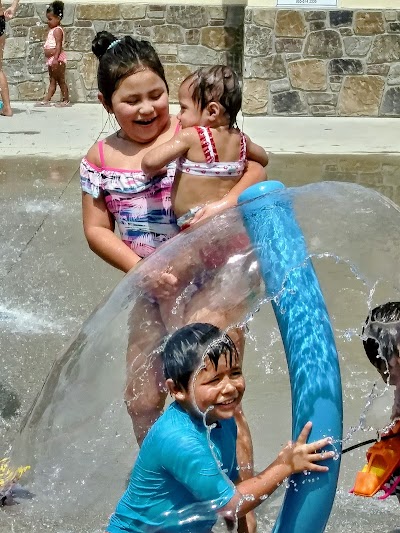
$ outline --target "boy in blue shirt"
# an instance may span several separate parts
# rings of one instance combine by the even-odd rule
[[[210,533],[216,520],[216,513],[222,514],[227,521],[234,522],[255,508],[291,474],[307,470],[326,472],[328,468],[314,463],[333,456],[335,452],[315,453],[331,442],[329,438],[306,444],[312,423],[307,423],[296,442],[288,444],[269,467],[255,477],[238,482],[238,469],[236,459],[236,424],[233,417],[241,402],[245,388],[241,357],[230,337],[213,325],[197,323],[186,326],[174,333],[167,342],[162,355],[166,385],[175,400],[151,428],[142,445],[127,489],[119,502],[107,528],[107,533],[142,533],[149,532]]]

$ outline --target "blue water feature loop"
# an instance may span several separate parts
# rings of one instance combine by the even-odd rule
[[[309,441],[331,436],[339,456],[337,460],[330,459],[322,463],[329,466],[329,473],[295,474],[290,479],[281,510],[274,528],[274,533],[319,533],[324,531],[332,508],[339,474],[343,415],[341,379],[337,352],[332,327],[317,277],[307,251],[305,240],[294,214],[290,190],[276,180],[255,185],[243,192],[239,199],[244,224],[258,257],[260,270],[265,283],[267,296],[273,298],[272,302],[285,350],[290,378],[292,397],[292,439],[295,440],[306,422],[312,420],[313,426]]]

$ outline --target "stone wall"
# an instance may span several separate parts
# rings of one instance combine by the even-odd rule
[[[135,4],[87,4],[73,5],[66,3],[63,21],[67,59],[67,82],[70,88],[71,101],[97,101],[96,74],[97,60],[91,52],[91,42],[97,31],[107,30],[118,36],[129,34],[137,38],[149,40],[157,50],[164,65],[171,92],[171,102],[176,101],[177,88],[181,80],[200,65],[210,65],[220,63],[230,64],[241,73],[242,61],[244,6],[215,7],[187,6],[166,6]],[[4,67],[10,86],[10,92],[12,100],[40,100],[44,94],[48,84],[47,68],[44,61],[43,46],[48,30],[46,20],[46,4],[20,4],[16,17],[8,23],[6,45],[4,57]]]
[[[72,101],[93,101],[97,99],[96,76],[97,61],[90,51],[91,41],[97,31],[106,29],[118,36],[128,34],[151,41],[164,63],[171,90],[171,101],[176,102],[177,88],[181,80],[198,66],[227,62],[243,74],[244,114],[275,115],[400,116],[400,10],[285,10],[249,8],[240,5],[224,6],[196,6],[124,4],[67,4],[63,24],[65,31],[65,49],[68,57],[67,76]],[[10,85],[12,100],[40,100],[47,88],[48,77],[43,54],[43,45],[47,31],[45,19],[46,4],[20,4],[17,16],[8,23],[4,66]]]
[[[388,10],[384,11],[304,11],[253,9],[246,11],[244,39],[244,111],[249,114],[335,116],[400,116],[400,11]]]

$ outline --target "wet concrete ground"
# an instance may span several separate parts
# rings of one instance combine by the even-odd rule
[[[79,166],[79,160],[53,160],[29,157],[2,159],[0,174],[0,240],[1,244],[0,263],[0,339],[1,369],[0,376],[0,408],[6,416],[2,424],[0,416],[0,442],[4,442],[5,435],[16,428],[38,392],[55,358],[81,324],[102,299],[121,278],[122,274],[108,266],[90,251],[83,236],[80,201],[81,195],[77,170]],[[20,408],[16,417],[10,416],[20,404]]]
[[[55,358],[71,341],[73,335],[102,299],[122,279],[122,274],[105,264],[88,249],[82,230],[78,168],[80,158],[99,134],[105,122],[98,106],[75,106],[63,110],[47,109],[34,114],[27,103],[11,121],[0,121],[0,280],[0,441],[3,445],[13,436],[40,389]],[[400,155],[394,121],[375,120],[374,136],[368,135],[367,120],[308,120],[297,117],[289,120],[244,120],[245,131],[272,152],[267,176],[283,182],[289,187],[325,180],[350,181],[375,188],[400,205],[399,183]],[[347,491],[339,493],[337,519],[329,531],[339,532],[339,524],[350,514],[348,524],[362,524],[355,531],[364,531],[371,522],[370,508],[358,502],[359,509],[349,506]],[[273,411],[278,411],[283,402],[289,408],[287,376],[283,374],[282,383],[278,380],[264,400]],[[387,521],[377,514],[372,530],[382,523],[382,531],[388,532],[397,522],[392,503],[383,508],[380,501],[379,511],[387,514]],[[260,439],[263,447],[275,447],[278,438],[274,429]],[[346,487],[351,485],[351,476],[362,463],[362,451],[351,469]],[[260,370],[254,367],[249,373],[250,380]],[[258,396],[248,396],[250,402],[258,402]],[[21,154],[17,157],[4,157],[4,154]],[[297,127],[291,128],[294,119]]]
[[[1,288],[0,309],[0,348],[2,369],[0,380],[0,408],[3,414],[3,428],[0,424],[0,438],[15,429],[39,390],[55,358],[89,314],[117,283],[123,276],[95,256],[88,248],[82,230],[78,171],[79,159],[51,160],[45,157],[2,158],[0,174],[0,240],[1,244],[0,265]],[[400,205],[400,156],[376,155],[364,156],[280,154],[273,154],[268,169],[268,178],[283,181],[289,188],[323,180],[348,181],[373,187]]]

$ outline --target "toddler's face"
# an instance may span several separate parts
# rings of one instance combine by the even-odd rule
[[[229,364],[229,358],[222,354],[216,370],[208,357],[205,358],[204,365],[197,374],[194,375],[189,384],[189,398],[193,406],[202,413],[208,412],[207,417],[207,422],[210,423],[223,419],[227,419],[233,417],[242,399],[245,388],[245,381],[242,372],[241,360],[233,361],[231,367]]]
[[[60,18],[53,13],[52,14],[51,12],[46,14],[47,21],[49,28],[53,28],[57,27],[60,23]]]
[[[179,101],[180,107],[180,111],[178,114],[178,120],[180,121],[182,128],[186,128],[196,126],[206,126],[208,125],[203,123],[203,113],[200,109],[200,106],[193,101],[192,96],[192,91],[190,87],[191,80],[189,79],[180,86],[178,94]]]

